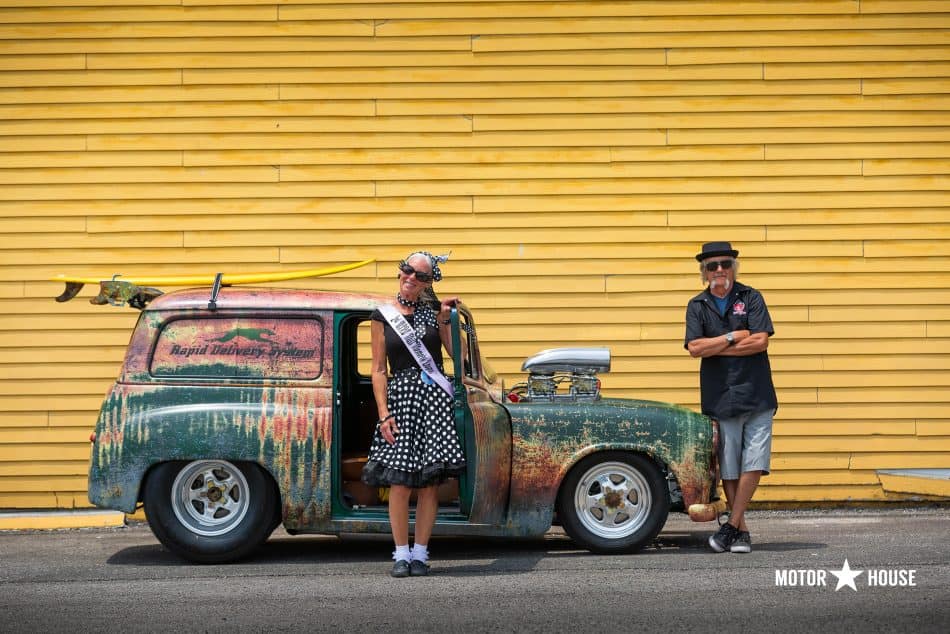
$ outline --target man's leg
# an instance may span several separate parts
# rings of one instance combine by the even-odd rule
[[[751,471],[742,473],[738,481],[730,481],[734,486],[732,495],[727,491],[726,496],[729,501],[731,509],[730,518],[729,522],[741,531],[749,531],[745,522],[744,515],[759,483],[762,473],[761,471]],[[723,485],[724,491],[726,488],[726,483],[724,480]]]
[[[770,463],[773,409],[753,415],[744,422],[742,433],[742,467],[735,493],[731,498],[731,511],[730,522],[741,531],[748,531],[744,515],[763,475],[768,473]]]
[[[731,510],[734,504],[739,481],[737,480],[722,480],[722,487],[726,497],[728,508]]]

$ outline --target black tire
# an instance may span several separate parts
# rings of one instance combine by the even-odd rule
[[[150,527],[161,543],[179,556],[197,563],[223,563],[237,560],[247,555],[265,541],[273,530],[274,518],[278,511],[278,501],[271,478],[254,463],[232,463],[222,460],[198,460],[191,462],[169,462],[158,465],[149,474],[144,486],[144,506]]]
[[[665,523],[669,512],[669,496],[665,480],[660,470],[653,461],[642,455],[618,451],[611,451],[591,455],[580,461],[569,473],[562,483],[557,503],[558,517],[563,528],[577,544],[594,552],[608,554],[637,552],[653,541]]]

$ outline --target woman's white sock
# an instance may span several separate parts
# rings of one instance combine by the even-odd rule
[[[393,554],[393,559],[396,561],[407,561],[407,562],[411,560],[411,552],[410,548],[408,544],[404,545],[396,545],[396,549]]]
[[[428,562],[429,555],[426,544],[415,543],[412,549],[411,555],[413,560],[420,561],[424,563]]]

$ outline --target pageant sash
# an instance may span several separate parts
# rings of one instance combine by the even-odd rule
[[[450,396],[454,396],[454,390],[451,383],[438,368],[434,360],[422,341],[416,334],[414,329],[400,312],[392,304],[385,304],[378,307],[381,313],[404,343],[409,351],[424,373],[443,389]]]

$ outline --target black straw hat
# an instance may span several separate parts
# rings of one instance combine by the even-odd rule
[[[723,241],[709,242],[702,245],[702,251],[695,256],[697,261],[701,261],[710,257],[728,255],[734,258],[738,256],[739,252],[733,248],[729,242]]]

